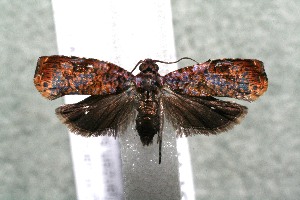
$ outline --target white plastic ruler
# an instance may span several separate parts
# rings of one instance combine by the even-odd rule
[[[130,0],[126,1],[118,0],[103,1],[95,0],[52,0],[59,54],[95,58],[112,62],[130,71],[137,62],[141,59],[150,58],[171,61],[175,61],[175,56],[170,1],[153,0],[151,1],[141,0]],[[123,169],[121,165],[119,141],[108,137],[86,138],[70,134],[71,147],[72,153],[77,194],[79,200],[112,199],[123,199],[131,196],[126,193],[126,187],[123,188],[122,170],[127,169],[125,165],[130,165],[123,162]],[[177,148],[179,152],[180,180],[182,199],[194,199],[194,192],[187,140],[181,139],[177,141]],[[74,103],[86,98],[82,96],[67,96],[65,99],[66,103]],[[160,65],[160,73],[164,75],[165,73],[176,69],[176,65],[170,66]],[[168,158],[163,157],[163,162],[168,162]],[[140,174],[142,180],[147,178]],[[163,191],[165,188],[156,188]],[[173,145],[176,147],[176,141]],[[151,179],[147,181],[155,181]],[[179,199],[179,196],[174,199]]]

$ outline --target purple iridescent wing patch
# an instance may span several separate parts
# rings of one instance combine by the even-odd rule
[[[267,90],[268,83],[263,64],[261,61],[249,59],[220,59],[218,60],[210,60],[201,64],[196,64],[196,65],[179,69],[164,76],[165,83],[174,91],[179,94],[184,94],[192,96],[207,96],[228,97],[251,101],[255,100]]]

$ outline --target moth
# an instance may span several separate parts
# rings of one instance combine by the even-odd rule
[[[150,145],[153,141],[154,136],[158,134],[157,141],[159,145],[159,163],[161,163],[161,154],[164,119],[168,120],[176,130],[176,136],[188,136],[200,134],[210,135],[229,130],[243,119],[247,112],[247,107],[232,102],[219,100],[214,97],[229,97],[251,102],[255,100],[267,90],[268,80],[264,68],[263,62],[255,59],[224,59],[210,60],[179,69],[162,76],[158,72],[159,68],[158,63],[172,64],[188,58],[184,57],[175,62],[167,62],[149,59],[140,60],[131,72],[124,69],[112,63],[88,58],[71,57],[54,55],[55,56],[43,56],[38,59],[34,79],[34,85],[41,95],[51,100],[67,95],[92,95],[78,103],[59,106],[55,111],[60,120],[74,133],[87,137],[108,135],[116,137],[124,132],[131,122],[135,122],[135,128],[143,145]],[[140,71],[136,76],[131,73],[138,67]]]

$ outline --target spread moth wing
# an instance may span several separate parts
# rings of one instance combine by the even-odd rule
[[[169,86],[170,89],[179,94],[194,96],[207,96],[230,97],[250,101],[254,101],[266,91],[268,86],[268,80],[264,68],[263,62],[253,59],[220,59],[216,60],[210,60],[201,64],[197,64],[193,66],[186,67],[172,72],[164,76],[164,83]]]
[[[129,124],[133,121],[135,116],[134,107],[134,98],[128,95],[130,91],[126,91],[115,95],[99,95],[91,96],[87,98],[80,102],[73,104],[68,104],[61,106],[56,109],[56,113],[62,122],[68,126],[71,131],[81,135],[89,137],[90,136],[110,135],[116,137],[119,133],[125,130]]]
[[[164,87],[161,97],[165,111],[164,112],[166,117],[176,129],[178,137],[183,135],[188,136],[196,134],[216,134],[231,129],[234,125],[239,123],[247,113],[247,108],[244,106],[235,103],[224,101],[219,100],[213,97],[194,97],[190,96],[177,94],[169,89]]]
[[[132,80],[134,76],[129,72],[111,63],[97,60],[95,59],[90,59],[75,57],[60,56],[54,55],[56,56],[44,56],[39,58],[34,77],[34,83],[38,91],[45,97],[52,100],[65,95],[71,94],[94,95],[102,95],[119,93],[129,88]]]

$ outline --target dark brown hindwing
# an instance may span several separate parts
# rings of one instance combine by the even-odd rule
[[[66,124],[71,131],[80,135],[89,137],[90,136],[111,135],[116,137],[118,134],[123,132],[132,121],[134,121],[135,114],[134,109],[134,100],[129,96],[128,91],[115,95],[99,95],[91,96],[87,98],[80,102],[73,104],[69,104],[61,106],[56,109],[56,113],[63,123]]]
[[[173,92],[166,88],[163,92],[162,99],[165,110],[165,114],[167,118],[172,124],[176,129],[178,137],[183,135],[188,136],[198,134],[216,134],[230,129],[241,121],[247,113],[247,107],[234,103],[226,101],[222,101],[217,99],[213,97],[197,97],[185,96],[177,94]]]

